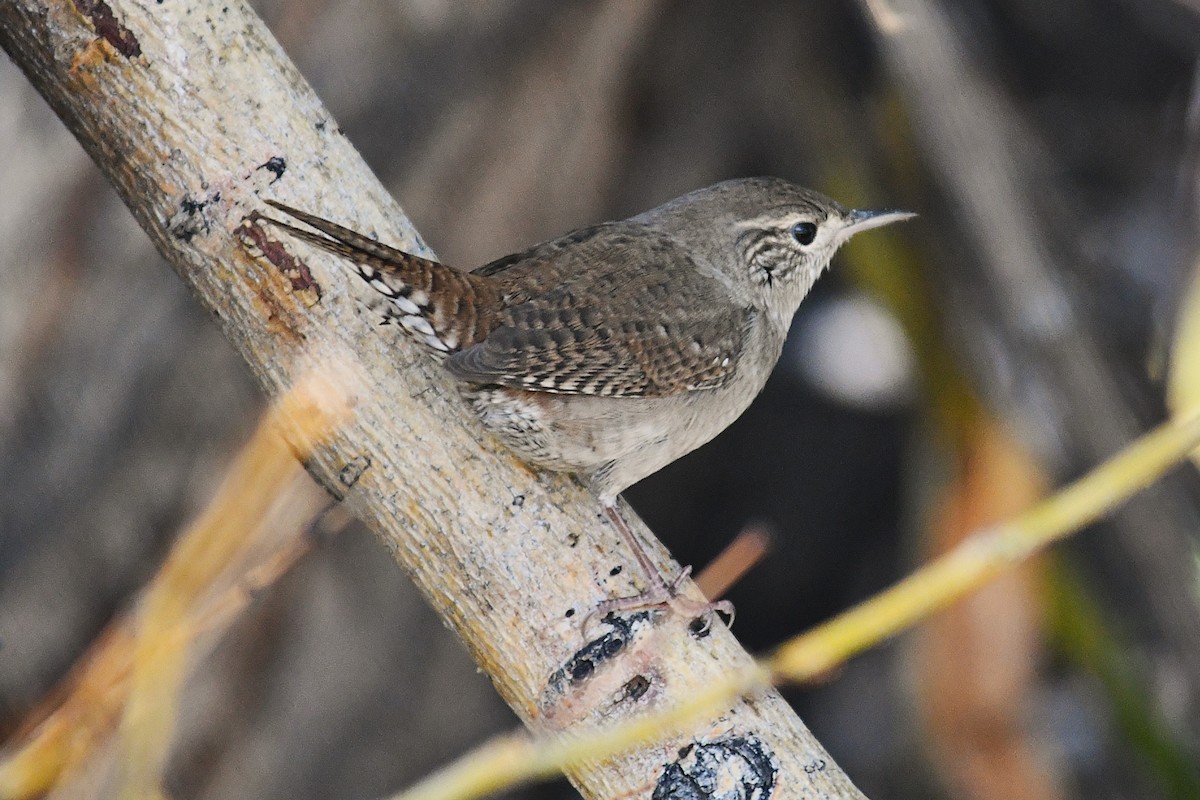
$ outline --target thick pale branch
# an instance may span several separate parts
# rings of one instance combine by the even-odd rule
[[[416,252],[426,251],[416,234],[258,19],[241,1],[165,3],[137,0],[113,4],[11,1],[0,4],[0,42],[93,156],[162,253],[218,318],[270,395],[290,384],[306,353],[330,354],[369,375],[349,425],[308,464],[313,474],[368,522],[463,640],[520,717],[538,731],[586,728],[686,699],[730,670],[747,668],[749,657],[723,629],[697,639],[680,620],[643,619],[581,651],[578,622],[600,599],[632,593],[641,577],[631,567],[615,533],[602,522],[593,499],[567,478],[534,474],[480,432],[447,379],[399,334],[375,326],[356,298],[359,290],[331,261],[318,257],[303,265],[246,220],[268,196],[338,219]],[[770,691],[735,705],[684,735],[579,769],[573,777],[586,796],[605,797],[664,788],[687,769],[668,769],[687,743],[737,741],[738,747],[719,748],[732,775],[752,772],[779,797],[861,798],[778,695]],[[667,554],[655,544],[659,562],[668,569]],[[652,646],[630,646],[629,639],[652,641]]]

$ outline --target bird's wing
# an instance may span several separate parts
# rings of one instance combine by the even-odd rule
[[[622,397],[666,396],[720,387],[736,369],[755,310],[735,305],[720,282],[698,270],[683,247],[668,236],[639,226],[619,223],[583,230],[480,269],[476,274],[493,275],[504,282],[510,305],[500,313],[497,326],[482,341],[451,356],[445,363],[451,373],[464,380],[552,393]]]

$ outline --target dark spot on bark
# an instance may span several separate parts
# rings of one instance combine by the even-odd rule
[[[571,618],[575,615],[576,611],[574,608],[569,608],[566,612],[564,616],[567,618]]]
[[[118,53],[127,58],[133,58],[141,55],[140,43],[134,34],[117,20],[112,9],[105,0],[74,0],[74,4],[79,13],[89,19],[100,38],[108,42]]]
[[[279,180],[283,175],[287,168],[286,160],[279,156],[274,156],[256,168],[258,170],[266,170],[270,172],[274,175],[270,182],[272,184]]]
[[[557,670],[549,678],[541,703],[543,708],[549,705],[552,701],[591,677],[596,670],[623,650],[633,638],[636,628],[650,619],[650,611],[640,611],[625,617],[609,614],[602,619],[611,629],[600,637],[588,643],[574,654]]]
[[[358,481],[366,470],[371,464],[371,460],[368,456],[360,455],[343,466],[339,472],[338,477],[339,482],[348,489],[353,487]]]
[[[321,120],[315,123],[315,128],[317,131],[324,132],[327,124],[327,120]]]
[[[623,689],[624,698],[629,701],[635,701],[642,697],[648,690],[650,686],[650,680],[643,675],[637,675],[626,683]]]
[[[522,494],[518,494],[520,495],[515,496],[512,502],[513,506],[518,508],[523,507],[525,500],[525,496]]]
[[[184,196],[179,205],[179,211],[168,221],[168,228],[174,237],[186,243],[190,243],[195,236],[208,234],[211,229],[211,224],[205,212],[206,207],[220,200],[220,193],[216,193],[204,199],[198,199],[189,194]]]
[[[699,741],[680,750],[678,760],[666,765],[652,792],[652,800],[768,800],[773,793],[779,768],[775,757],[762,741],[752,735],[727,737],[709,742]]]
[[[622,569],[622,565],[618,565],[610,569],[609,576],[615,576],[621,573]]]
[[[593,674],[595,669],[594,663],[589,660],[584,660],[573,663],[570,675],[572,683],[578,683],[585,680]]]

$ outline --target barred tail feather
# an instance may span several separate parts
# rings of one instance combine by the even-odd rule
[[[272,200],[265,200],[270,205],[321,232],[316,233],[267,217],[263,219],[304,241],[344,258],[367,284],[391,301],[384,316],[399,323],[427,346],[442,353],[451,353],[482,340],[494,326],[493,313],[499,295],[494,282],[482,276],[474,276],[438,262],[401,251],[343,226]]]

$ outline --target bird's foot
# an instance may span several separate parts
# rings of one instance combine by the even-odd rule
[[[676,579],[668,585],[655,570],[650,572],[652,586],[638,595],[607,600],[598,604],[581,622],[582,635],[587,639],[592,625],[595,621],[601,620],[609,614],[642,610],[665,609],[672,613],[689,620],[689,626],[697,633],[708,631],[714,612],[722,617],[727,627],[732,625],[735,612],[733,604],[727,600],[711,601],[682,596],[680,589],[691,573],[691,566],[684,568]]]

